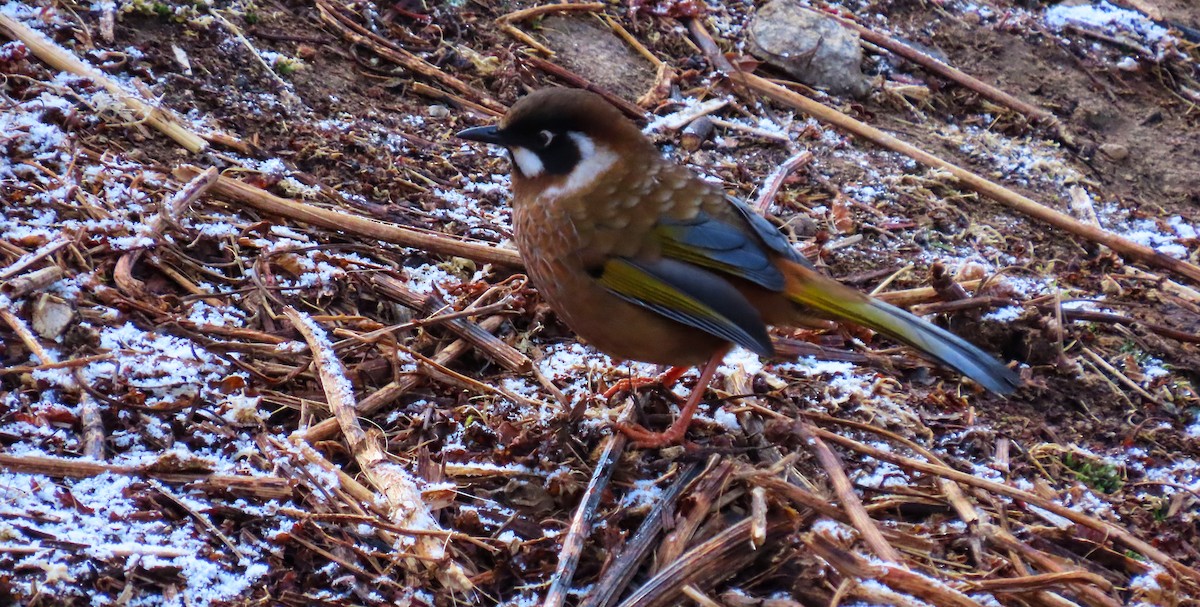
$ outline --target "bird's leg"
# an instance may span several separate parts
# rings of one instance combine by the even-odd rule
[[[690,424],[692,418],[726,352],[724,348],[715,353],[709,361],[702,368],[699,380],[686,402],[681,409],[678,417],[668,429],[662,432],[653,432],[641,426],[634,424],[616,424],[616,428],[634,441],[634,446],[642,448],[656,448],[681,443]]]
[[[621,379],[602,394],[603,399],[607,401],[617,394],[624,391],[632,391],[645,386],[657,384],[668,390],[674,386],[678,381],[691,367],[685,366],[674,366],[656,378],[638,377]]]

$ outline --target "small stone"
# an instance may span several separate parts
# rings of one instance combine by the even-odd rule
[[[450,114],[450,109],[443,105],[437,104],[429,107],[427,111],[428,116],[432,118],[438,119],[447,118]]]
[[[713,124],[711,119],[706,116],[701,116],[684,128],[681,134],[680,143],[681,147],[686,151],[693,152],[699,149],[704,141],[708,139],[712,133],[713,129]]]
[[[870,80],[861,73],[862,49],[858,34],[845,28],[834,19],[803,7],[795,0],[772,0],[757,11],[750,26],[751,51],[754,55],[789,74],[807,85],[837,94],[848,94],[858,97],[865,96],[872,88]]]
[[[73,307],[60,298],[47,293],[42,293],[40,297],[36,299],[33,306],[32,325],[33,330],[41,337],[48,340],[56,340],[72,324],[74,317]]]
[[[1127,146],[1120,144],[1110,143],[1106,143],[1099,146],[1100,151],[1109,158],[1115,161],[1124,161],[1129,155],[1129,150]]]
[[[1109,296],[1114,297],[1119,297],[1124,295],[1124,290],[1119,283],[1108,274],[1103,274],[1101,280],[1101,286],[1104,293]]]

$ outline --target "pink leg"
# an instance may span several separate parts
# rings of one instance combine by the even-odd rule
[[[727,349],[720,349],[702,368],[700,378],[698,382],[681,410],[678,419],[664,432],[653,432],[641,426],[633,424],[616,424],[616,428],[634,441],[634,446],[642,448],[656,448],[681,443],[689,426],[690,422],[718,367],[725,355]],[[681,368],[676,366],[672,371]],[[679,373],[674,379],[678,380]]]

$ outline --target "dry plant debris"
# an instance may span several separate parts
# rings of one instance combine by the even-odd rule
[[[1188,272],[1200,262],[1200,38],[1200,9],[1187,0],[1028,2],[801,1],[852,23],[868,42],[864,69],[877,85],[870,100],[852,101],[804,88],[746,56],[745,29],[756,3],[671,0],[553,5],[481,2],[414,3],[121,0],[85,4],[12,0],[0,7],[0,587],[0,601],[28,605],[677,605],[1184,605],[1200,603],[1200,284]],[[449,134],[489,120],[532,87],[630,81],[604,61],[553,48],[564,18],[627,45],[655,79],[647,90],[604,91],[662,144],[662,149],[778,219],[799,247],[845,281],[922,312],[1017,363],[1029,385],[1003,401],[853,328],[776,334],[789,360],[731,354],[685,447],[633,452],[609,428],[622,415],[662,425],[696,376],[674,392],[650,389],[603,403],[594,397],[624,377],[655,375],[652,366],[613,360],[576,341],[539,299],[510,247],[507,162],[499,152],[464,145]],[[975,178],[1062,215],[1058,230],[995,202]],[[1132,257],[1095,239],[1101,230],[1152,252]],[[881,149],[850,134],[875,128],[903,144]]]

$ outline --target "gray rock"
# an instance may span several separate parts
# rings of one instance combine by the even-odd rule
[[[539,33],[547,45],[556,53],[555,62],[628,100],[637,99],[655,83],[655,69],[641,55],[634,51],[608,28],[602,25],[590,15],[583,17],[553,15],[542,20]]]
[[[862,50],[858,34],[843,27],[834,19],[803,7],[793,0],[772,0],[758,10],[750,26],[751,52],[757,57],[789,74],[807,85],[836,94],[849,94],[860,98],[872,90],[872,83],[861,71]]]

